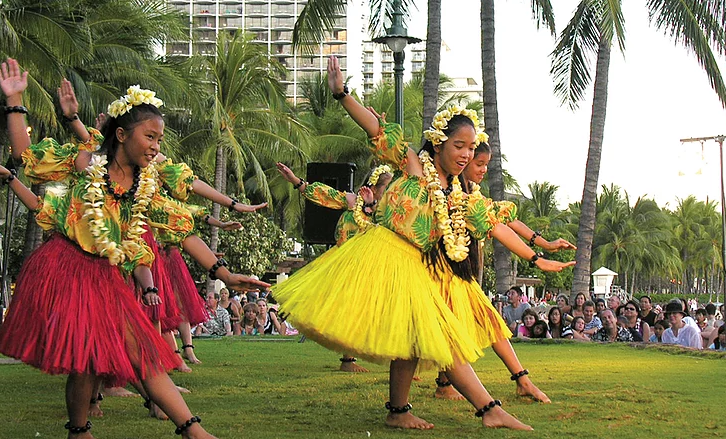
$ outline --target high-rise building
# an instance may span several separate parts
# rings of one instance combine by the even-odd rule
[[[359,32],[361,14],[356,12],[361,1],[349,1],[347,14],[341,14],[336,20],[336,25],[323,42],[315,48],[312,55],[301,55],[292,51],[292,33],[295,22],[308,0],[167,0],[172,7],[182,12],[187,19],[189,24],[188,37],[180,41],[168,41],[165,48],[166,56],[188,56],[195,54],[214,56],[215,52],[217,36],[222,32],[233,34],[239,30],[243,30],[253,35],[253,43],[265,45],[270,56],[275,58],[289,70],[283,82],[287,87],[286,94],[295,103],[300,97],[299,84],[306,79],[325,72],[327,59],[330,55],[338,56],[344,74],[360,71],[360,56],[351,56],[348,50],[352,47],[361,47],[362,37]]]
[[[362,92],[364,95],[372,92],[377,84],[381,82],[394,82],[394,62],[393,53],[388,46],[370,41],[364,41],[362,48]],[[405,54],[404,63],[404,81],[410,80],[412,75],[422,73],[424,69],[426,56],[425,45],[425,41],[407,46],[404,50]]]

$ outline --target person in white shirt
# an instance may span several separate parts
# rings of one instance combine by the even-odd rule
[[[666,317],[671,325],[663,334],[662,339],[663,343],[670,344],[677,344],[686,347],[698,349],[703,349],[702,339],[698,327],[686,324],[683,320],[687,315],[680,303],[667,303],[665,311]]]

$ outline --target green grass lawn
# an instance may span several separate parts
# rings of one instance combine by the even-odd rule
[[[195,341],[197,356],[205,362],[189,374],[174,373],[174,382],[193,391],[185,397],[193,412],[201,416],[205,427],[220,438],[447,438],[627,438],[714,438],[726,436],[723,402],[726,395],[726,360],[715,355],[698,357],[653,349],[635,349],[629,346],[566,343],[558,344],[516,343],[515,348],[535,383],[552,398],[553,404],[545,405],[516,397],[507,371],[492,351],[474,365],[482,381],[495,398],[501,399],[507,410],[535,428],[535,433],[483,429],[468,403],[433,399],[435,371],[421,372],[422,381],[414,383],[411,394],[414,413],[437,425],[432,431],[406,431],[390,429],[383,425],[388,387],[387,367],[363,362],[372,373],[354,375],[337,372],[339,355],[310,342],[302,343],[266,338]],[[47,376],[23,364],[0,365],[0,404],[5,421],[0,428],[0,438],[65,438],[64,376]],[[148,418],[139,398],[106,398],[101,405],[106,416],[94,421],[93,433],[98,439],[142,438],[174,438],[172,423]]]

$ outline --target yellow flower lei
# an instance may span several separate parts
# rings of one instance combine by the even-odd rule
[[[353,217],[356,223],[361,230],[364,230],[373,224],[363,213],[364,200],[360,194],[356,198],[356,202],[353,211]],[[376,186],[381,175],[392,172],[390,165],[380,165],[373,170],[367,182],[368,186]]]
[[[428,152],[422,151],[419,155],[419,159],[423,167],[423,173],[431,199],[434,201],[434,210],[438,227],[442,234],[447,255],[452,261],[461,262],[468,257],[470,239],[465,220],[466,198],[457,175],[452,182],[452,191],[449,196],[452,212],[449,216],[449,204],[444,193],[440,182],[438,173]]]
[[[133,106],[137,106],[145,103],[156,106],[158,108],[163,105],[163,101],[155,97],[155,92],[145,89],[141,89],[139,85],[129,86],[126,95],[108,105],[107,112],[112,117],[117,118],[131,110]]]
[[[470,190],[468,196],[470,204],[480,200],[484,198],[482,193],[481,193],[479,184],[471,181],[469,183]]]
[[[448,122],[454,115],[462,115],[468,117],[473,123],[476,130],[476,146],[483,142],[488,142],[488,135],[483,130],[479,128],[479,119],[476,111],[460,107],[456,105],[452,105],[446,109],[439,112],[434,116],[431,126],[428,130],[424,131],[424,137],[435,145],[440,145],[449,138],[442,132],[448,128]]]
[[[117,265],[124,262],[128,258],[132,258],[141,248],[141,237],[145,231],[145,213],[156,189],[156,168],[152,165],[148,166],[141,171],[138,187],[134,197],[134,204],[132,208],[132,218],[126,236],[122,241],[120,246],[115,242],[109,239],[109,230],[105,225],[102,207],[105,202],[105,189],[106,183],[103,177],[107,172],[105,166],[108,162],[105,155],[94,155],[86,170],[91,178],[86,185],[86,192],[83,196],[85,208],[84,217],[89,217],[89,229],[94,238],[96,250],[100,256],[107,257],[111,265]]]

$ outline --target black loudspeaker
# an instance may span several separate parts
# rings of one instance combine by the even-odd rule
[[[335,244],[335,227],[343,210],[335,210],[317,205],[306,199],[304,220],[303,235],[306,242],[312,244]],[[311,183],[316,182],[321,182],[340,191],[353,192],[354,176],[356,167],[355,163],[308,163],[306,180]]]

